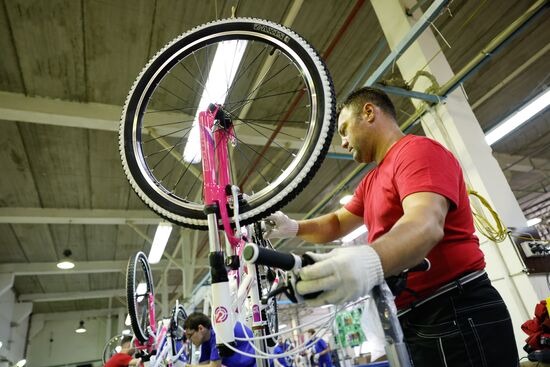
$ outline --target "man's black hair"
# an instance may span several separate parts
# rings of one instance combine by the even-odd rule
[[[365,103],[369,102],[375,105],[395,120],[397,120],[396,110],[392,102],[386,93],[378,89],[370,87],[363,87],[349,94],[343,102],[338,105],[337,114],[339,115],[342,109],[346,107],[351,107],[354,112],[358,113]]]
[[[131,342],[133,338],[131,335],[127,335],[125,336],[121,339],[120,346],[122,346],[127,343],[131,343]]]
[[[198,330],[198,326],[201,325],[209,329],[211,329],[211,321],[209,317],[204,314],[200,312],[194,312],[189,315],[188,316],[184,323],[184,329],[194,330]]]

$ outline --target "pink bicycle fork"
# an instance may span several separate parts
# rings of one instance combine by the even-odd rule
[[[212,319],[217,341],[217,345],[220,356],[230,355],[234,352],[225,344],[236,346],[234,334],[235,323],[224,253],[221,248],[219,229],[219,220],[221,220],[226,237],[230,245],[230,256],[233,258],[237,257],[236,250],[242,239],[235,237],[229,218],[229,199],[232,195],[228,155],[228,143],[235,138],[232,124],[225,117],[219,106],[210,105],[207,111],[199,112],[199,122],[202,159],[205,211],[207,217],[209,236],[209,259],[211,274],[212,308],[213,312]],[[253,286],[251,291],[253,328],[257,337],[263,335],[263,325],[260,308],[260,300],[257,287]],[[254,282],[257,278],[254,265],[248,270]],[[265,366],[265,360],[261,359],[257,361],[259,367]],[[233,200],[239,199],[233,196]]]
[[[228,210],[228,195],[230,195],[230,178],[228,160],[228,150],[227,146],[232,133],[232,127],[224,126],[223,114],[219,106],[210,105],[207,111],[199,112],[199,122],[202,159],[205,212],[207,216],[209,239],[209,260],[211,273],[212,306],[213,314],[212,321],[217,340],[219,352],[221,356],[233,354],[224,344],[236,345],[233,330],[235,323],[231,306],[230,291],[224,253],[221,246],[219,232],[219,219],[221,219],[226,236],[232,248],[238,245],[239,239],[235,237],[231,229]]]

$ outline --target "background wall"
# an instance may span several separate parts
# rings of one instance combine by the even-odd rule
[[[15,303],[15,293],[10,289],[0,295],[0,340],[2,343],[0,350],[0,359],[6,359],[14,363],[24,358],[25,346],[28,327],[28,314],[31,312],[32,304],[26,303]]]
[[[41,329],[34,334],[29,342],[27,354],[27,365],[33,367],[76,366],[89,363],[93,366],[103,366],[101,360],[104,348],[107,338],[107,317],[97,317],[95,318],[83,318],[87,332],[82,334],[77,334],[75,331],[79,324],[80,319],[60,320],[47,320],[43,321],[37,320],[37,324],[40,324]],[[117,334],[117,318],[113,316],[111,335]]]

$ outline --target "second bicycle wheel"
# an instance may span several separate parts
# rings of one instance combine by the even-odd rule
[[[240,219],[243,225],[258,220],[280,208],[291,200],[305,187],[319,167],[329,146],[334,131],[335,99],[331,78],[324,64],[314,49],[296,33],[278,24],[258,19],[238,18],[213,22],[196,28],[175,39],[156,54],[140,74],[129,93],[122,116],[119,138],[121,157],[126,174],[133,188],[144,202],[163,217],[188,227],[206,229],[207,225],[202,196],[202,173],[197,121],[198,113],[211,103],[218,103],[232,120],[235,138],[234,145],[229,148],[232,181],[247,195],[248,205],[241,208]]]
[[[146,343],[149,337],[150,316],[154,311],[149,308],[149,296],[154,294],[152,275],[146,256],[143,252],[139,252],[130,258],[127,269],[127,301],[128,313],[130,318],[132,329],[136,338],[142,343]]]

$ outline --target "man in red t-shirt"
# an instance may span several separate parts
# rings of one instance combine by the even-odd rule
[[[267,233],[268,238],[299,237],[309,242],[324,243],[341,238],[363,224],[368,228],[368,245],[339,248],[325,254],[311,254],[316,263],[303,269],[300,274],[302,279],[297,285],[298,292],[304,294],[322,291],[321,295],[308,302],[312,306],[351,301],[367,294],[387,277],[398,274],[428,258],[431,264],[430,271],[409,274],[406,292],[401,293],[396,300],[405,337],[416,366],[517,366],[518,360],[511,322],[507,308],[485,273],[485,260],[474,232],[473,219],[461,168],[455,157],[439,143],[428,138],[403,134],[396,122],[395,108],[386,94],[374,88],[363,88],[349,95],[339,110],[338,129],[343,148],[348,150],[356,161],[362,163],[376,162],[377,166],[366,175],[357,188],[351,201],[339,210],[317,218],[296,222],[279,211],[269,218],[274,226]]]
[[[105,367],[119,367],[136,366],[140,364],[141,360],[140,358],[134,359],[133,355],[135,351],[131,344],[132,340],[132,336],[126,336],[122,338],[120,345],[121,350],[110,358],[104,366]]]

